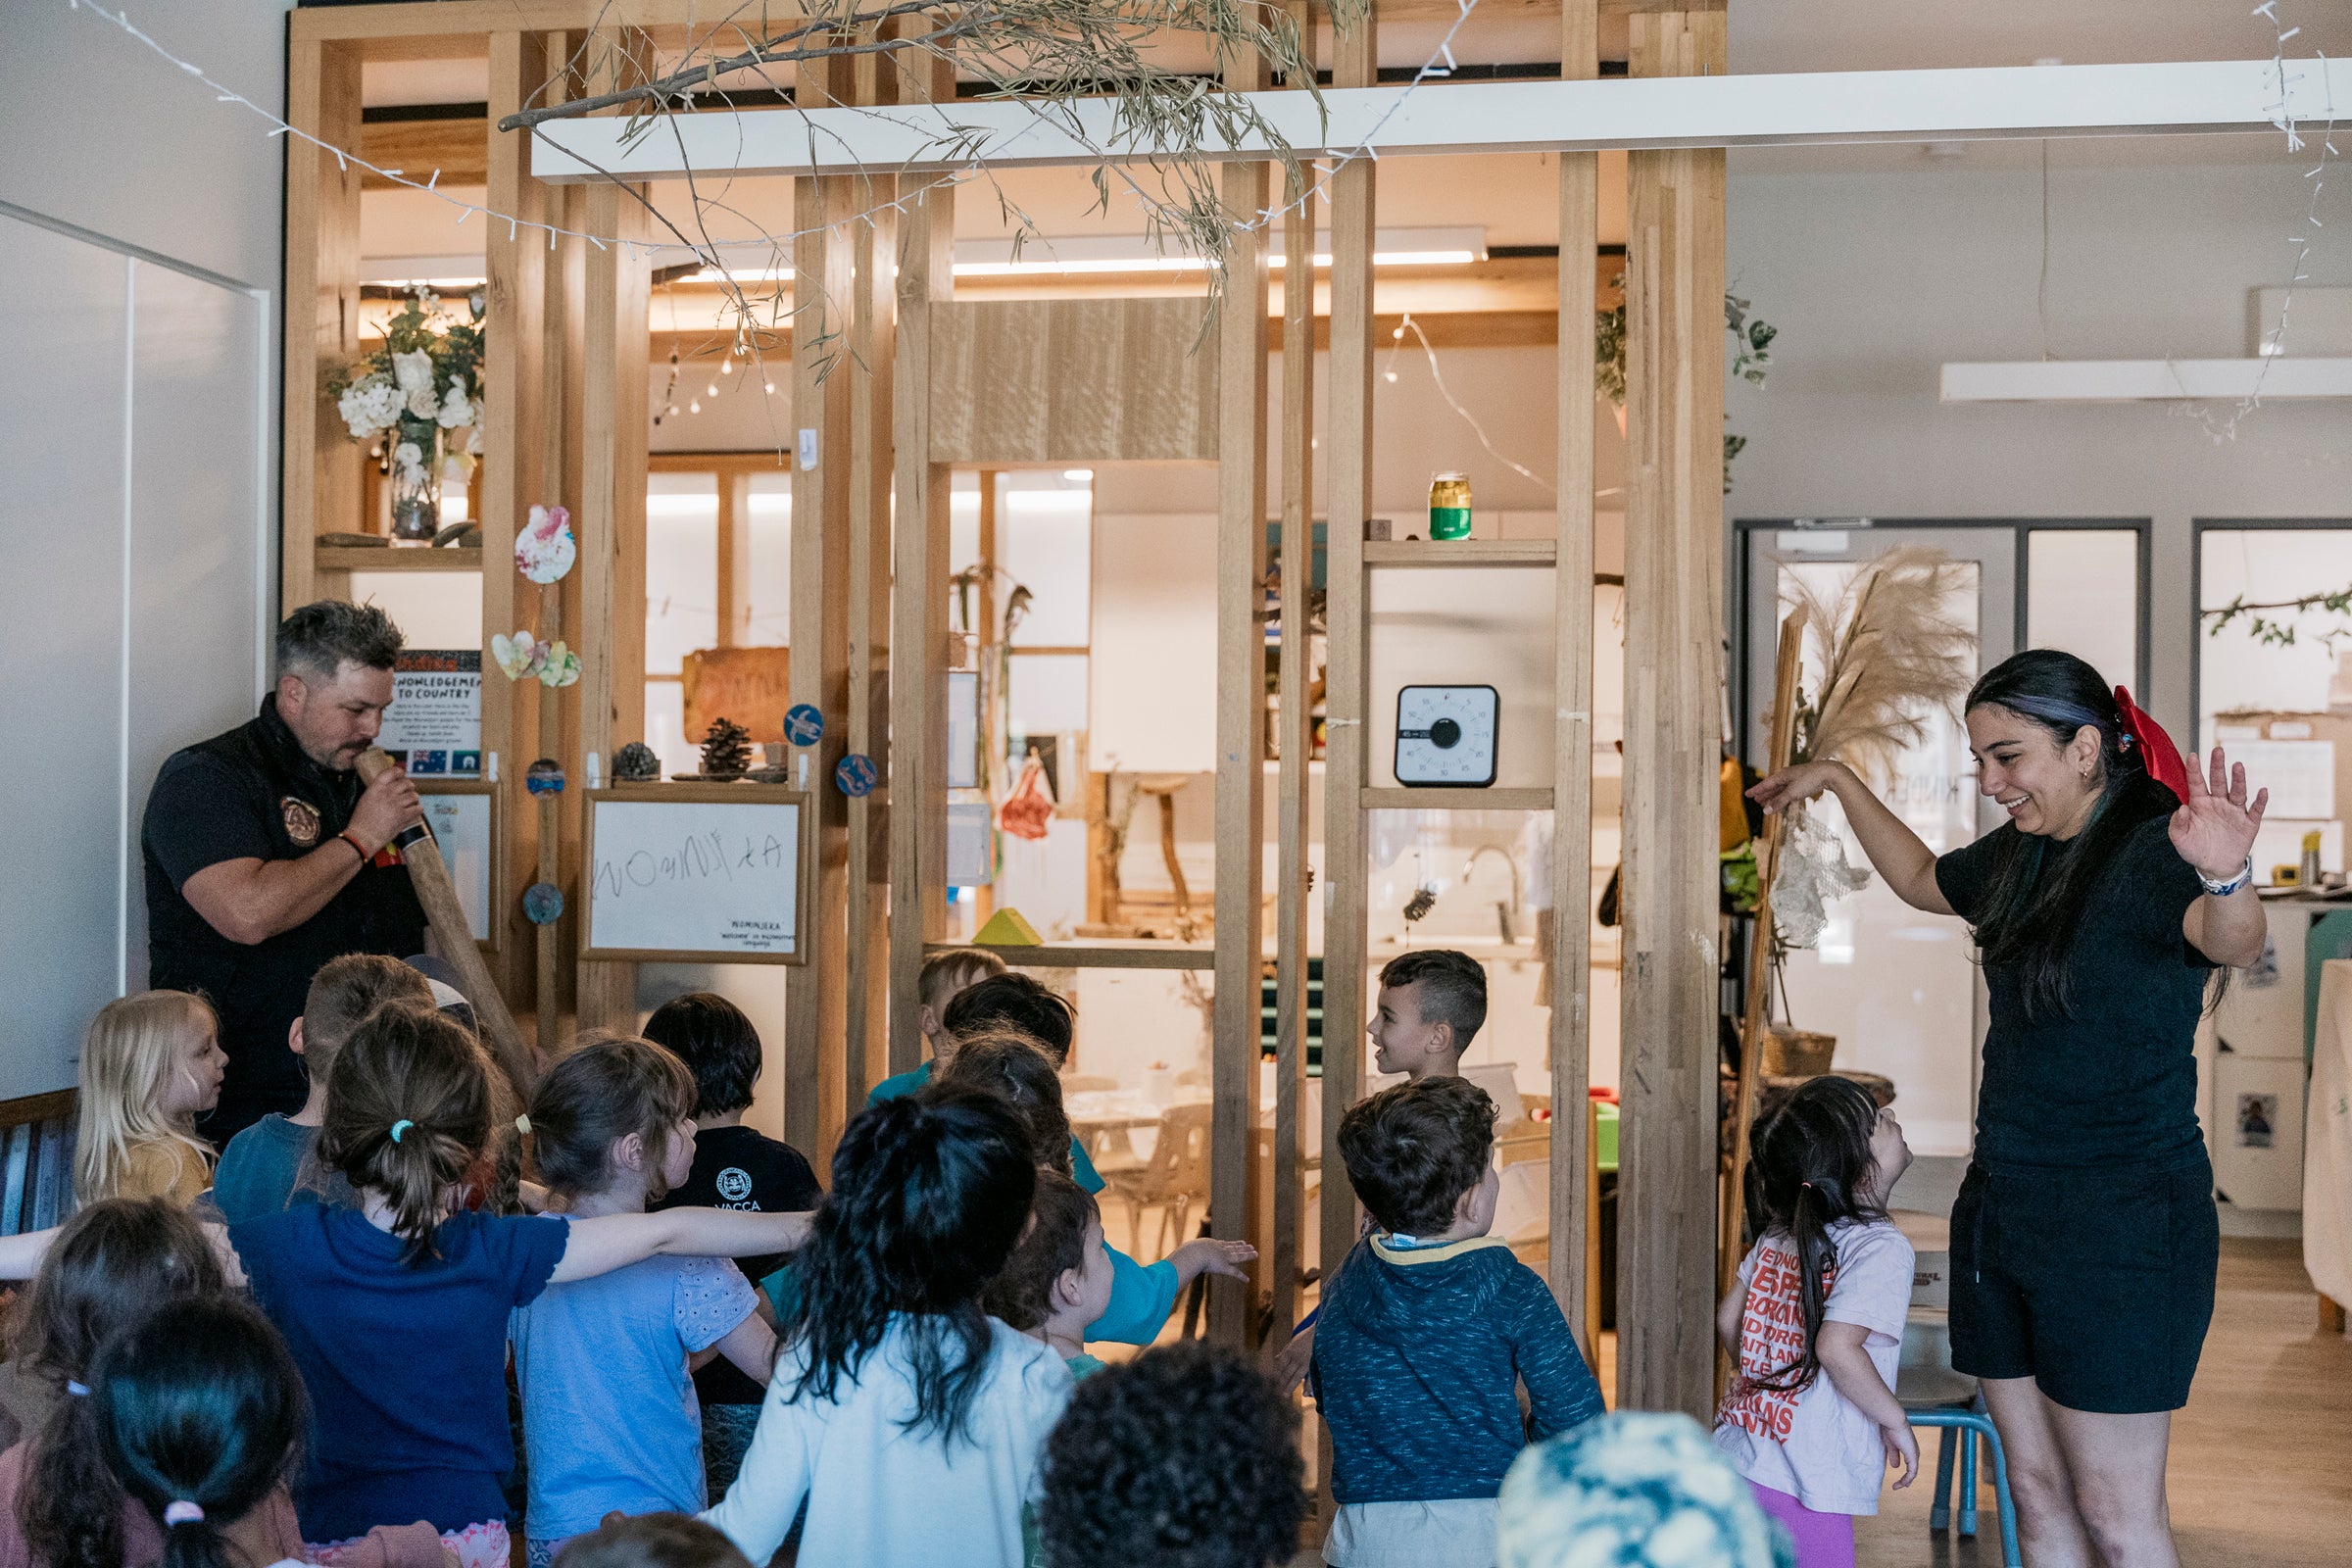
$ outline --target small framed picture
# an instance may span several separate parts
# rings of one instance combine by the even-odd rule
[[[2238,1145],[2245,1148],[2266,1149],[2273,1147],[2277,1130],[2278,1102],[2277,1095],[2242,1093],[2236,1097],[2235,1119]]]

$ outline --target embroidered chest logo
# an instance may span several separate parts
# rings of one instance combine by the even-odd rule
[[[716,1192],[721,1200],[729,1203],[739,1203],[750,1196],[753,1183],[747,1172],[737,1167],[727,1167],[718,1174],[715,1181]]]
[[[314,846],[318,842],[321,826],[320,814],[315,807],[293,796],[281,798],[280,807],[282,823],[289,838],[295,845],[306,848]]]

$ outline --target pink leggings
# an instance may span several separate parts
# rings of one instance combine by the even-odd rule
[[[1856,1556],[1852,1519],[1850,1515],[1818,1512],[1805,1507],[1795,1496],[1749,1481],[1748,1485],[1765,1513],[1785,1525],[1794,1540],[1797,1568],[1855,1568]]]

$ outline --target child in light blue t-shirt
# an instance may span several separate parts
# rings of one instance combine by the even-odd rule
[[[691,1369],[719,1354],[764,1386],[774,1357],[774,1332],[757,1310],[758,1295],[731,1262],[718,1258],[658,1256],[596,1278],[552,1288],[513,1314],[510,1328],[521,1391],[529,1487],[526,1533],[531,1568],[546,1568],[565,1539],[596,1530],[608,1513],[695,1512],[706,1504],[699,1408]],[[536,1161],[558,1210],[576,1216],[637,1211],[687,1175],[694,1153],[695,1084],[678,1058],[644,1040],[614,1037],[571,1052],[542,1080],[530,1109]]]

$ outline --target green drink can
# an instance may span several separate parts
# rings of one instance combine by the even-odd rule
[[[1458,540],[1470,538],[1472,530],[1472,503],[1470,482],[1466,473],[1453,471],[1438,474],[1433,481],[1430,493],[1430,538],[1434,540]]]

